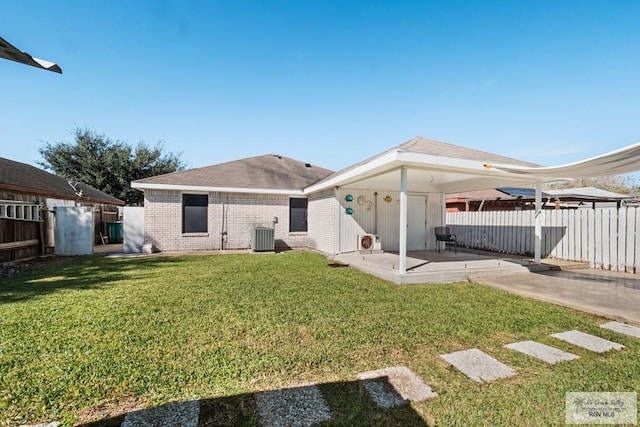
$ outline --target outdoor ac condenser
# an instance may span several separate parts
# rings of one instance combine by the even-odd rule
[[[381,243],[379,235],[369,234],[358,235],[358,250],[362,250],[381,251]]]
[[[252,228],[251,237],[251,250],[256,252],[263,251],[275,251],[275,234],[273,228],[265,227],[256,227]]]

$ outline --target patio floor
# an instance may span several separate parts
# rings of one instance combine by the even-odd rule
[[[483,253],[472,252],[459,249],[457,253],[450,251],[408,251],[407,256],[407,273],[403,275],[398,271],[399,265],[399,254],[395,252],[371,253],[363,253],[355,252],[340,254],[332,257],[337,261],[347,264],[359,270],[398,284],[425,283],[443,283],[461,281],[467,281],[470,275],[479,273],[500,274],[507,274],[519,272],[542,271],[560,267],[557,261],[544,260],[542,265],[534,265],[531,259],[514,257],[505,254]],[[572,268],[581,267],[572,262]]]

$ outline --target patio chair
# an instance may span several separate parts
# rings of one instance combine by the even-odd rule
[[[445,247],[449,244],[449,251],[452,243],[456,254],[457,252],[457,239],[456,235],[451,233],[450,227],[435,227],[435,233],[437,244],[437,249],[440,253],[440,247],[439,242],[445,242]]]

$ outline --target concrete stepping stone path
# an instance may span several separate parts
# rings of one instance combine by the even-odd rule
[[[603,353],[612,350],[619,350],[625,347],[620,344],[592,335],[575,330],[574,330],[553,334],[550,336],[598,353]]]
[[[296,427],[309,426],[326,421],[331,420],[331,412],[320,390],[317,386],[312,384],[289,388],[258,393],[255,398],[259,419],[259,425],[274,427],[287,426]]]
[[[613,321],[600,325],[601,329],[602,328],[637,338],[640,338],[640,327],[630,325],[618,322]]]
[[[418,402],[430,398],[436,397],[437,393],[433,392],[430,387],[423,382],[420,377],[404,366],[396,366],[360,373],[358,376],[371,399],[380,407],[385,409],[403,405],[410,401]]]
[[[473,380],[480,383],[493,381],[498,379],[511,377],[517,375],[514,370],[478,349],[473,348],[468,350],[455,352],[439,356],[455,367]]]
[[[152,426],[175,427],[197,427],[199,422],[200,400],[190,400],[181,402],[173,403],[157,407],[129,412],[125,417],[120,427],[147,427]]]
[[[524,341],[508,344],[503,347],[514,350],[541,360],[550,364],[554,364],[559,362],[573,360],[580,357],[578,356],[544,344],[529,340],[530,341]]]

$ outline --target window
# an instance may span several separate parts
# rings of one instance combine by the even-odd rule
[[[204,194],[183,194],[182,225],[182,233],[205,233],[208,231],[207,227],[208,195]]]
[[[308,199],[304,198],[290,198],[290,217],[289,225],[290,223],[289,232],[307,232],[307,215]]]

